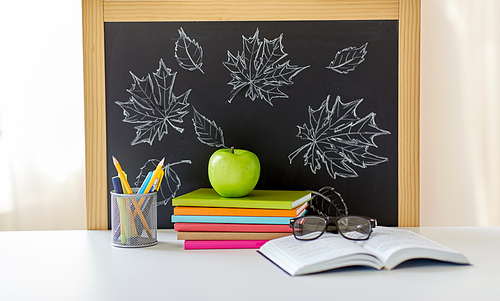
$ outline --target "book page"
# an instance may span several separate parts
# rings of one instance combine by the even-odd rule
[[[276,242],[277,245],[289,255],[298,260],[302,263],[307,264],[314,262],[330,259],[358,252],[366,252],[354,244],[338,235],[325,233],[324,235],[317,239],[309,241],[301,241],[296,239],[292,236],[288,237],[291,239]]]
[[[407,260],[415,258],[424,258],[448,261],[460,263],[467,263],[467,259],[461,254],[449,248],[420,235],[408,230],[384,227],[376,227],[368,240],[356,243],[377,255],[385,264],[386,268],[390,269]]]
[[[352,242],[338,235],[326,233],[318,239],[307,241],[301,241],[289,236],[273,240],[265,244],[259,251],[286,271],[292,275],[307,272],[326,270],[342,266],[357,265],[367,265],[376,268],[381,268],[381,263],[372,255],[368,251]]]

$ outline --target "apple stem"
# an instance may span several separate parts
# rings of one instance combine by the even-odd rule
[[[234,153],[234,147],[231,147],[231,153],[235,154]]]

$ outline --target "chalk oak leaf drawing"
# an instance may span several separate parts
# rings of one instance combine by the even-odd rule
[[[166,67],[162,59],[159,60],[159,67],[154,73],[142,78],[137,77],[134,73],[130,72],[134,82],[130,88],[126,90],[131,96],[127,102],[114,102],[123,109],[123,113],[125,117],[123,121],[128,123],[137,124],[134,128],[136,129],[136,136],[130,145],[135,145],[143,142],[152,145],[156,137],[161,140],[164,135],[168,134],[168,128],[170,127],[181,133],[185,130],[178,125],[183,123],[183,117],[189,112],[185,109],[190,105],[187,101],[191,90],[191,88],[177,97],[173,92],[173,90],[177,73]]]
[[[309,107],[309,125],[305,124],[298,126],[298,132],[297,137],[308,142],[289,155],[290,165],[297,155],[305,150],[304,159],[304,165],[308,165],[314,174],[320,169],[323,163],[329,175],[334,179],[338,176],[346,178],[359,176],[352,166],[364,168],[388,161],[386,157],[381,157],[369,152],[369,147],[377,147],[373,139],[380,135],[390,134],[390,132],[379,128],[375,122],[375,113],[370,113],[362,118],[357,116],[356,109],[363,99],[355,100],[344,104],[338,95],[331,109],[329,109],[329,95],[316,110]]]
[[[358,48],[354,47],[349,47],[337,52],[333,61],[330,62],[329,66],[325,67],[342,74],[346,74],[350,72],[355,70],[355,68],[365,60],[365,55],[367,54],[367,50],[366,50],[368,43],[365,43],[364,45]]]
[[[282,43],[283,34],[272,40],[264,39],[262,42],[259,38],[259,30],[257,29],[254,35],[248,38],[242,35],[243,41],[243,50],[234,55],[228,50],[227,54],[228,58],[227,62],[223,62],[224,66],[229,70],[232,79],[228,84],[233,86],[233,88],[227,102],[231,103],[234,98],[241,90],[246,89],[245,96],[250,98],[253,101],[257,98],[264,100],[271,105],[274,98],[288,98],[288,95],[282,92],[279,88],[284,85],[293,85],[292,78],[300,72],[310,66],[300,67],[290,64],[290,60],[282,62],[288,54],[284,52],[284,47]]]

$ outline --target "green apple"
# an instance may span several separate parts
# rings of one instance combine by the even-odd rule
[[[249,151],[231,148],[232,149],[219,149],[213,153],[209,160],[208,171],[209,181],[216,192],[223,197],[241,197],[246,195],[254,189],[260,176],[260,163],[258,157],[253,153]]]

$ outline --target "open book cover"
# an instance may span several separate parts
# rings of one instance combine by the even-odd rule
[[[362,241],[354,241],[346,239],[337,234],[326,233],[316,240],[302,241],[295,239],[293,235],[272,240],[264,244],[258,251],[281,268],[290,275],[301,275],[319,272],[347,266],[367,266],[376,269],[392,269],[405,261],[413,259],[430,259],[461,264],[469,264],[467,258],[462,254],[413,232],[408,230],[384,227],[376,227],[368,240]]]

